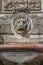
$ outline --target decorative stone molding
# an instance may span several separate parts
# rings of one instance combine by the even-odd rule
[[[31,42],[32,43],[32,42],[42,42],[43,41],[43,13],[42,14],[40,13],[40,14],[33,14],[33,15],[32,14],[22,13],[20,12],[20,13],[15,13],[15,14],[0,14],[0,34],[2,34],[5,40],[4,40],[4,42],[23,42],[24,43],[24,42],[27,42],[28,43],[28,42]],[[27,27],[26,31],[24,30],[24,24],[23,24],[23,30],[25,31],[22,33],[27,32],[25,35],[22,36],[22,34],[20,36],[14,28],[15,27],[15,24],[18,24],[14,22],[18,22],[19,21],[20,24],[22,21],[25,21],[27,26],[29,26],[29,27]],[[19,38],[19,40],[17,38],[19,37],[24,37],[21,39],[21,38]],[[27,29],[28,29],[28,32],[27,32]],[[26,21],[28,21],[28,23]],[[22,40],[24,40],[24,42]],[[17,34],[17,36],[16,35]],[[14,40],[14,39],[16,39]],[[17,40],[15,41],[15,40]],[[40,21],[41,21],[41,22]],[[18,27],[18,26],[17,26]]]
[[[34,0],[2,0],[2,11],[6,13],[9,13],[19,11],[26,11],[24,10],[33,11],[40,11],[41,9],[41,0],[36,0],[38,1]]]

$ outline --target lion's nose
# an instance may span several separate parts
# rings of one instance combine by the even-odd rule
[[[24,25],[23,24],[22,20],[20,23],[20,26]]]

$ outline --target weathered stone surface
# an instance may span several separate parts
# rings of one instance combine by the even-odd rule
[[[40,61],[35,61],[35,62],[34,61],[33,62],[29,62],[27,63],[26,62],[22,64],[22,65],[39,65],[41,63]],[[17,65],[17,63],[6,60],[3,60],[4,65]],[[19,64],[18,64],[19,65]],[[21,65],[21,64],[20,65]]]
[[[12,15],[10,14],[10,15],[9,14],[4,14],[3,18],[2,15],[0,15],[0,34],[2,34],[4,38],[4,42],[23,42],[24,43],[24,42],[31,42],[32,43],[32,42],[43,42],[43,13],[42,14],[41,13],[40,14],[38,13],[38,14],[34,14],[32,15],[32,14],[27,14],[26,13],[25,14],[23,13],[23,15],[19,15],[19,13],[16,13]],[[13,21],[13,19],[15,19],[14,22],[16,21],[16,22],[20,20],[21,22],[24,21],[26,19],[26,21],[28,20],[29,17],[31,18],[33,26],[31,33],[27,35],[25,35],[25,38],[27,38],[27,39],[24,39],[24,42],[22,41],[23,39],[20,39],[19,40],[17,38],[18,37],[18,33],[16,37],[13,31],[12,31],[13,28],[11,29],[11,26],[12,24],[11,24],[11,21]],[[26,14],[26,16],[24,16]],[[27,17],[27,18],[25,18],[25,17]],[[15,26],[15,24],[13,24]],[[25,25],[23,24],[23,26]],[[19,18],[20,17],[20,19]],[[29,26],[29,24],[28,25]],[[18,28],[18,26],[17,27]],[[15,40],[17,40],[15,41]],[[21,13],[20,13],[21,14]],[[23,17],[24,17],[24,18]],[[22,19],[23,18],[23,19]],[[13,22],[12,22],[13,23]],[[20,23],[20,22],[19,22]],[[14,30],[15,31],[15,30]],[[27,33],[26,33],[27,34]],[[36,35],[36,36],[35,36]]]
[[[3,0],[3,3],[1,3],[5,6],[3,6],[3,10],[8,11],[12,11],[19,10],[23,10],[27,8],[27,0]]]
[[[31,52],[27,52],[23,51],[25,52],[2,52],[2,56],[6,58],[8,60],[18,63],[22,64],[23,63],[31,61],[34,57],[36,57],[38,53],[34,52],[33,53]]]
[[[38,1],[34,0],[28,0],[28,9],[30,9],[32,11],[40,11],[41,9],[41,0],[36,0]]]
[[[33,28],[31,34],[43,34],[43,13],[41,14],[42,13],[38,14],[32,14],[34,15],[28,14],[31,19],[33,24]],[[7,18],[8,16],[7,20],[5,17],[5,20],[3,15],[2,19],[0,16],[0,33],[11,33],[12,32],[11,27],[11,20],[15,18],[17,16],[18,18],[18,14],[13,14],[13,16],[10,16],[8,13]],[[24,15],[25,15],[25,14],[24,13]],[[26,13],[26,15],[27,15],[27,14]],[[6,18],[6,15],[5,16]],[[21,16],[22,18],[22,15]],[[11,17],[12,17],[12,18],[11,19]],[[18,20],[18,19],[17,18],[17,20]],[[15,19],[15,21],[16,21],[16,20]]]
[[[10,11],[11,14],[11,11],[19,11],[17,10],[23,11],[21,10],[26,11],[24,10],[28,9],[28,11],[40,11],[41,9],[41,0],[36,0],[38,1],[34,0],[3,0],[2,2],[3,6],[2,11],[6,11],[5,12],[7,11],[9,13],[8,11]]]
[[[2,35],[0,35],[0,44],[4,44],[4,39]]]
[[[0,34],[11,34],[12,33],[11,30],[10,21],[10,17],[9,19],[10,15],[5,15],[7,14],[3,15],[1,13],[0,18]]]
[[[33,28],[33,24],[31,18],[27,15],[29,14],[23,13],[17,13],[16,15],[15,13],[11,21],[11,31],[16,35],[14,36],[21,37],[19,36],[24,37],[28,37],[28,36],[31,32],[31,31]]]
[[[10,24],[3,24],[2,26],[3,30],[4,35],[5,34],[9,34],[10,33],[11,35],[11,31]]]
[[[43,13],[37,13],[35,14],[31,12],[34,11],[41,11],[41,8],[43,9],[43,4],[42,7],[41,6],[41,0],[36,0],[38,1],[34,0],[2,0],[2,12],[5,13],[11,13],[9,14],[3,14],[5,15],[1,14],[0,17],[0,36],[1,34],[0,38],[0,42],[3,42],[4,41],[5,45],[7,41],[8,44],[12,44],[13,42],[20,43],[20,42],[24,44],[29,42],[30,43],[35,42],[39,42],[37,43],[41,42],[39,43],[43,42]],[[22,53],[18,52],[14,53],[16,52],[3,52],[2,55],[4,58],[10,61],[14,61],[10,63],[7,61],[6,63],[6,60],[4,64],[7,65],[8,62],[10,64],[8,65],[13,65],[13,62],[22,63],[28,61],[28,62],[33,59],[33,58],[37,56],[38,53],[34,52],[20,52]],[[22,27],[20,26],[23,22],[23,25],[22,24],[23,30],[22,28],[23,32],[19,31],[21,33],[27,32],[27,28],[29,33],[30,29],[31,31],[31,33],[27,35],[27,33],[25,34],[25,38],[23,35],[21,38],[21,35],[19,39],[18,37],[18,34],[17,35],[16,37],[16,33],[19,33],[18,32],[17,28],[18,28]],[[24,25],[23,21],[24,22],[26,23]],[[31,64],[32,63],[28,64],[31,65]],[[32,20],[32,25],[31,23]],[[32,31],[31,28],[32,26]],[[13,13],[14,11],[14,15]],[[30,20],[31,18],[31,22]],[[12,20],[12,24],[11,22]],[[12,26],[13,23],[13,27]],[[12,28],[14,27],[14,29]],[[34,63],[32,64],[34,65]],[[21,14],[22,13],[24,14]],[[13,29],[13,32],[12,30]]]

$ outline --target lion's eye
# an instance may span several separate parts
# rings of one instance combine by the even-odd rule
[[[24,24],[27,22],[23,21]]]

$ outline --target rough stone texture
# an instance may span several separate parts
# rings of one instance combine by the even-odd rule
[[[36,0],[38,1],[34,0],[28,0],[28,10],[30,8],[31,11],[40,11],[41,9],[41,0]]]
[[[26,39],[24,39],[27,40],[27,42],[43,42],[43,37],[40,37],[40,35],[43,35],[43,13],[34,14],[32,15],[32,14],[25,14],[28,15],[31,19],[33,24],[33,27],[31,32],[30,35],[29,34],[27,36],[24,37],[29,38],[29,40]],[[4,40],[5,42],[21,42],[16,40],[16,41],[14,40],[15,39],[15,35],[14,32],[11,30],[11,20],[16,17],[16,16],[19,17],[18,14],[16,13],[12,15],[11,14],[9,15],[9,14],[5,14],[2,16],[2,15],[0,15],[0,34],[4,35],[4,38],[5,40]],[[37,35],[38,37],[35,38],[35,35]],[[30,36],[33,35],[33,37]],[[21,40],[22,43],[22,40]],[[26,41],[23,41],[26,42]],[[16,21],[16,19],[15,20]],[[21,13],[20,13],[21,14]],[[24,13],[23,13],[24,14]],[[22,16],[21,17],[22,17]],[[17,19],[18,20],[18,19]],[[13,29],[13,28],[12,28]],[[14,30],[15,31],[15,30]],[[13,35],[14,35],[14,36]],[[16,37],[17,38],[17,37]],[[33,37],[34,37],[34,38]],[[19,39],[20,40],[20,39]]]
[[[4,65],[19,65],[20,64],[14,63],[14,62],[10,62],[11,61],[5,60],[3,63],[4,63]],[[29,62],[29,63],[24,63],[24,64],[22,64],[22,65],[39,65],[39,62]],[[21,64],[20,65],[21,65]]]
[[[4,60],[4,65],[19,65],[19,64],[13,62],[7,61],[9,60]],[[40,65],[39,62],[35,62],[37,61],[33,62],[32,62],[21,64],[20,65]]]
[[[2,35],[0,35],[0,44],[4,44],[4,39]]]
[[[0,14],[0,42],[4,42],[4,43],[7,42],[7,43],[10,42],[11,43],[11,42],[16,42],[19,43],[19,42],[23,42],[24,43],[26,42],[28,43],[28,42],[31,42],[32,43],[32,42],[43,42],[43,13],[41,12],[40,14],[39,11],[43,11],[43,5],[42,4],[43,4],[43,1],[42,4],[41,3],[42,0],[38,0],[36,1],[36,0],[2,0],[3,2],[2,2],[2,11],[4,14]],[[16,22],[19,20],[17,18],[19,17],[19,15],[18,15],[19,13],[21,14],[22,13],[24,14],[25,13],[25,15],[22,17],[22,15],[20,16],[21,18],[20,20],[24,17],[23,21],[24,21],[24,19],[26,19],[27,18],[27,20],[26,21],[29,19],[27,17],[30,17],[32,21],[33,24],[33,28],[30,34],[28,34],[28,36],[25,36],[25,38],[19,39],[18,38],[15,38],[15,35],[14,32],[11,30],[11,21],[13,18],[15,18]],[[33,52],[30,53],[29,51],[27,54],[26,52],[21,52],[21,53],[20,52],[17,52],[15,53],[15,52],[10,53],[10,52],[6,52],[4,54],[2,53],[2,55],[5,59],[4,63],[5,65],[14,65],[14,63],[13,62],[15,62],[15,60],[14,59],[16,59],[16,62],[18,62],[18,61],[24,61],[24,60],[28,60],[28,61],[31,60],[31,58],[33,58],[37,56],[37,53],[34,54]],[[37,11],[37,13],[34,13],[30,11],[33,11],[36,12]],[[37,63],[33,63],[33,65],[35,65],[35,64],[38,65]],[[32,63],[29,63],[29,65],[32,65]],[[7,13],[10,13],[10,14],[7,14]],[[25,15],[28,15],[25,17]],[[5,60],[8,59],[8,61]],[[16,16],[17,18],[15,18]],[[14,26],[16,25],[14,24]],[[40,35],[42,35],[41,37]],[[28,65],[27,63],[26,65]],[[13,61],[13,62],[10,61]],[[21,64],[18,64],[21,65]],[[20,21],[19,22],[20,23]],[[31,54],[29,55],[29,54]],[[10,58],[12,58],[10,59]],[[21,63],[19,62],[19,63]],[[7,63],[9,63],[7,64]],[[41,5],[42,5],[42,6]],[[42,9],[41,8],[42,8]],[[5,13],[6,13],[6,14]],[[15,21],[14,21],[15,22]],[[22,22],[22,21],[21,21]],[[31,27],[31,26],[30,27]],[[36,36],[35,36],[36,35]],[[29,58],[28,58],[29,57]],[[28,58],[28,59],[27,59]],[[24,59],[24,60],[23,60]]]
[[[34,14],[32,15],[30,14],[30,15],[28,13],[29,17],[32,19],[32,23],[33,23],[33,30],[32,31],[31,34],[38,34],[39,33],[40,34],[40,33],[43,34],[43,13],[41,14],[41,13],[37,14],[37,15],[35,14],[35,15]],[[11,16],[9,16],[9,14],[7,15],[8,18],[7,19],[6,18],[4,19],[4,15],[3,18],[1,19],[1,17],[0,17],[0,33],[11,33],[11,20],[16,17],[15,16],[12,17],[12,19],[11,19]],[[16,15],[18,15],[16,14]],[[5,16],[6,17],[6,15]],[[14,14],[15,15],[15,14]],[[9,18],[9,19],[8,19]]]
[[[41,10],[41,0],[37,0],[37,1],[36,0],[2,0],[3,1],[2,4],[3,4],[3,7],[2,10],[4,12],[4,11],[9,13],[8,11],[16,11],[16,10],[20,10],[21,11],[23,10],[25,11],[25,9],[28,9],[29,12],[31,10],[31,11],[40,11]],[[10,13],[11,13],[11,12]]]

